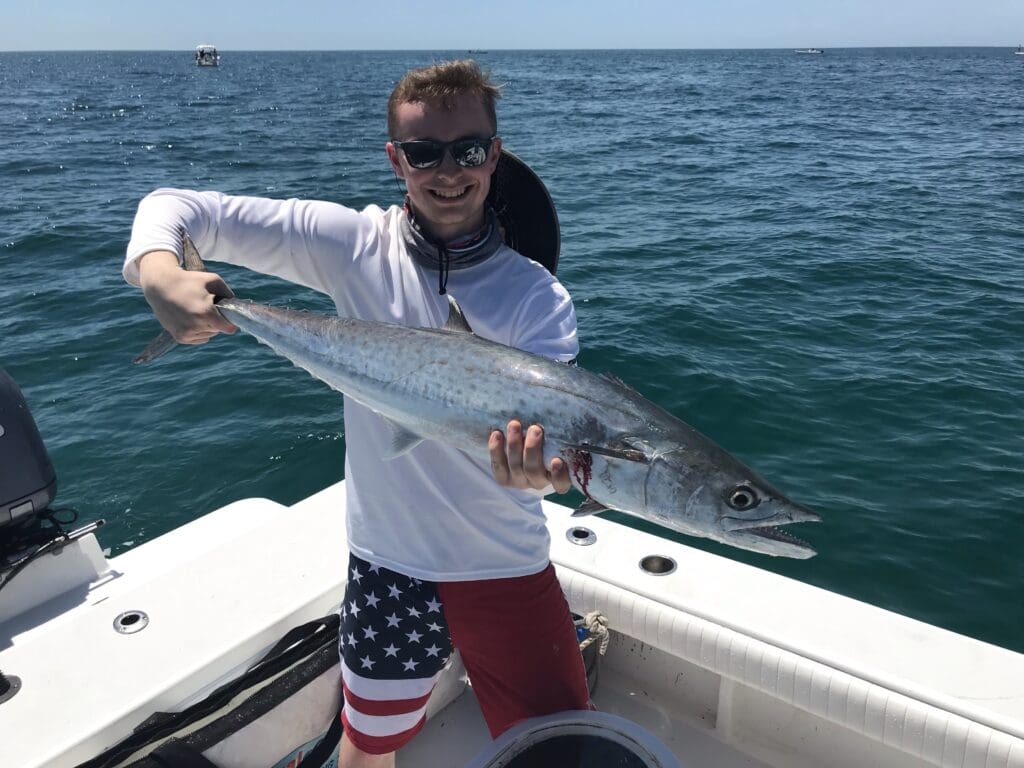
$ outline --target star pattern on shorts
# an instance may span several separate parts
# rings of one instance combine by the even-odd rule
[[[377,679],[400,679],[432,676],[442,668],[450,656],[451,648],[446,642],[447,632],[442,605],[434,584],[407,577],[384,568],[354,558],[350,570],[350,584],[340,610],[342,622],[339,645],[347,667],[361,676]]]

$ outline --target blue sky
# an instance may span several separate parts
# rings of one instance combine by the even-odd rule
[[[508,0],[502,3],[485,0],[437,0],[428,3],[405,0],[309,0],[275,0],[177,0],[163,3],[134,0],[0,0],[0,50],[190,49],[200,42],[213,42],[223,50],[317,50],[414,49],[441,50],[531,48],[752,48],[953,45],[1013,46],[1024,42],[1024,0],[629,0]]]

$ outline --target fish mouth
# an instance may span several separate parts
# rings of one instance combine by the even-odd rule
[[[727,544],[768,555],[804,559],[812,557],[817,553],[812,546],[777,526],[805,522],[821,522],[821,516],[805,507],[787,500],[777,500],[773,509],[769,507],[763,511],[767,513],[758,518],[723,517],[720,522],[723,533],[720,540]]]
[[[822,518],[818,514],[807,508],[793,503],[788,503],[784,510],[769,511],[766,515],[756,518],[729,516],[722,517],[720,521],[722,529],[726,532],[760,530],[769,530],[776,526],[805,522],[820,522]]]
[[[817,555],[816,550],[808,543],[776,527],[769,527],[749,528],[727,534],[720,539],[724,543],[763,554],[801,559],[807,559]]]

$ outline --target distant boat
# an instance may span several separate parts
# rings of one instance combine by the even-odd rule
[[[211,67],[218,66],[220,61],[220,56],[215,46],[210,44],[201,44],[196,47],[194,57],[196,64],[201,67]]]
[[[806,48],[804,49],[794,49],[794,52],[798,54],[823,54],[824,50],[819,48]]]
[[[1018,45],[1017,49],[1014,52],[1015,55],[1024,55],[1024,45]]]
[[[477,49],[471,49],[467,51],[467,53],[472,54],[487,54],[488,52],[487,50]]]

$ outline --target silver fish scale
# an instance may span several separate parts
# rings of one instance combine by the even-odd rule
[[[322,316],[230,300],[217,305],[229,320],[296,364],[367,407],[421,435],[448,442],[469,451],[485,445],[491,428],[504,426],[511,417],[544,425],[549,442],[605,445],[610,435],[646,433],[651,429],[618,385],[594,374],[464,333]]]

